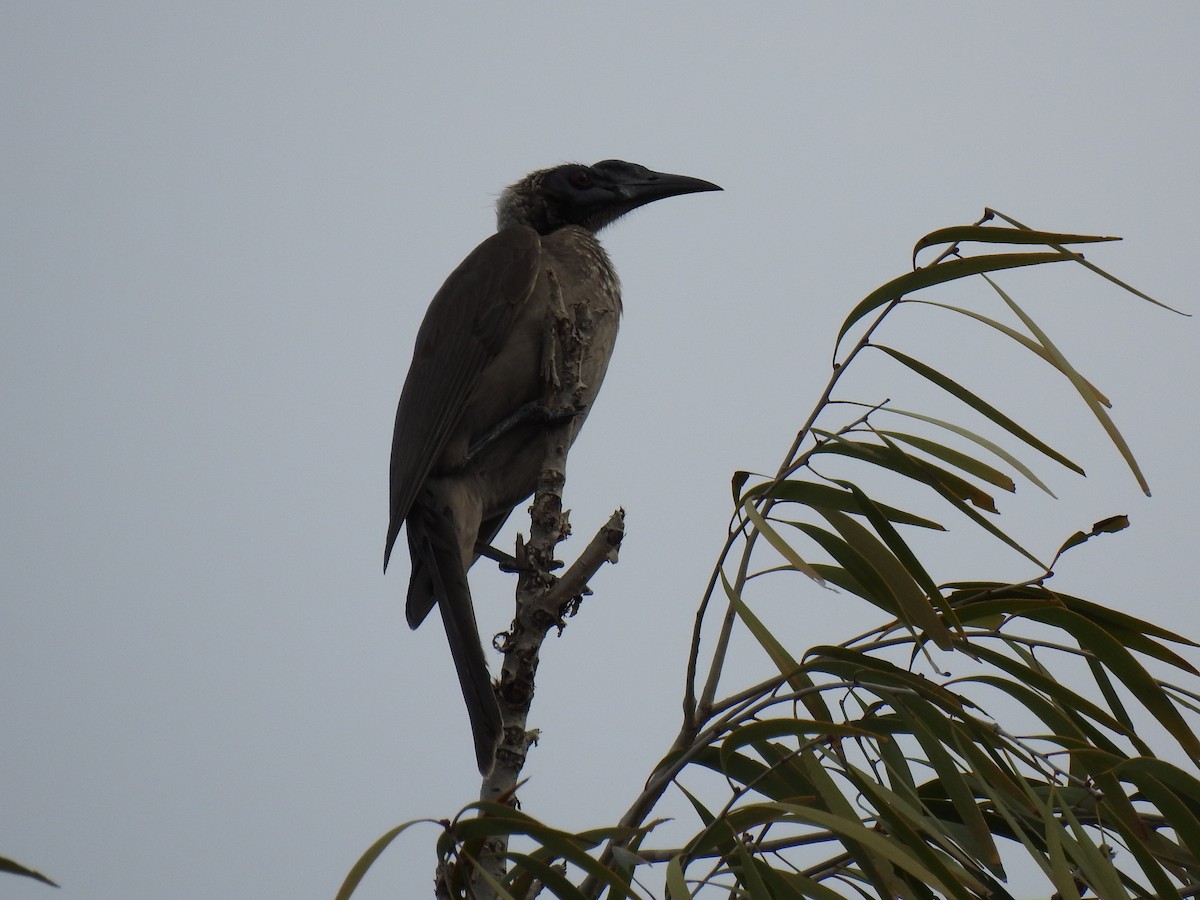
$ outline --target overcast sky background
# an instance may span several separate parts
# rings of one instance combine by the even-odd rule
[[[535,167],[616,157],[716,181],[727,190],[655,203],[604,235],[626,287],[623,331],[604,391],[573,455],[566,499],[582,539],[619,504],[629,512],[625,548],[563,638],[547,644],[532,724],[543,730],[522,797],[527,812],[569,829],[615,822],[674,734],[691,616],[724,532],[732,470],[772,471],[826,380],[832,335],[858,298],[906,269],[917,237],[996,207],[1035,227],[1125,236],[1087,256],[1167,303],[1196,313],[1200,7],[1194,3],[822,4],[345,4],[5,3],[0,19],[0,709],[0,852],[55,877],[63,891],[0,875],[4,898],[329,898],[356,857],[383,831],[409,818],[450,816],[478,792],[465,714],[438,624],[410,633],[402,619],[407,559],[381,575],[388,451],[395,405],[424,307],[448,272],[493,228],[492,202],[502,187]],[[1052,504],[1024,483],[1002,521],[1047,556],[1067,534],[1111,514],[1129,513],[1133,529],[1082,548],[1061,566],[1057,586],[1200,636],[1195,524],[1199,326],[1143,303],[1073,266],[1000,278],[1078,366],[1115,401],[1114,413],[1156,491],[1148,501],[1069,387],[1029,355],[960,320],[912,310],[884,336],[987,396],[1085,465],[1086,481],[1022,452],[1062,498]],[[759,602],[761,612],[802,646],[855,635],[879,618],[866,604],[795,582]],[[381,859],[360,897],[426,896],[436,829],[412,830]],[[965,417],[876,359],[855,379],[852,396]],[[951,541],[935,551],[934,578],[1031,576],[1011,553],[969,554]],[[511,578],[472,572],[483,630],[500,631],[510,616]],[[727,685],[748,684],[771,673],[763,655],[746,646]],[[966,288],[943,295],[999,315],[984,292]]]

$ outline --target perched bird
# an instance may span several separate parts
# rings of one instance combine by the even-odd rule
[[[466,573],[515,508],[533,493],[543,460],[543,434],[554,414],[540,406],[546,393],[543,360],[552,295],[568,309],[583,304],[590,325],[579,376],[584,386],[581,408],[570,411],[572,441],[587,414],[604,377],[615,342],[621,309],[620,282],[595,233],[632,209],[670,196],[721,189],[708,181],[657,172],[625,161],[607,160],[589,166],[572,164],[536,171],[506,189],[497,203],[498,229],[458,266],[434,297],[417,334],[411,365],[398,403],[390,466],[390,520],[385,547],[385,571],[402,524],[406,523],[412,566],[405,613],[412,629],[418,627],[436,603],[439,607],[470,718],[479,768],[484,775],[491,771],[501,730],[500,715],[476,623]]]

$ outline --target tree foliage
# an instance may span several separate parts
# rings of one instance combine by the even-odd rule
[[[913,269],[873,291],[854,307],[837,335],[830,379],[773,477],[734,474],[729,531],[696,614],[680,731],[619,824],[585,833],[565,833],[505,804],[474,804],[442,828],[438,848],[445,896],[632,898],[652,896],[1006,898],[1009,871],[1020,858],[1044,876],[1047,892],[1061,898],[1177,896],[1200,892],[1200,742],[1188,718],[1197,711],[1200,674],[1176,649],[1194,643],[1164,627],[1052,588],[1054,569],[1064,554],[1129,524],[1117,515],[1070,535],[1052,552],[1024,546],[997,524],[996,494],[1024,481],[1050,494],[1027,457],[1082,473],[1082,468],[999,406],[1014,398],[988,398],[901,349],[877,342],[881,324],[913,303],[931,306],[971,327],[989,328],[1054,367],[1094,414],[1144,491],[1147,482],[1109,414],[1107,398],[1074,368],[1035,320],[991,277],[1001,270],[1063,262],[1079,264],[1146,301],[1155,301],[1092,264],[1072,248],[1114,238],[1036,231],[990,209],[976,224],[939,229],[916,242]],[[879,609],[879,625],[833,646],[796,647],[755,612],[754,584],[782,580],[793,590],[831,589],[858,597]],[[991,579],[937,583],[913,535],[947,530],[945,524],[1021,553],[1038,573],[1018,584]],[[873,351],[954,400],[963,414],[951,420],[875,398],[841,396],[842,379],[857,360]],[[928,300],[922,291],[963,278],[983,278],[1020,328],[975,310]],[[738,629],[750,633],[778,672],[759,684],[727,687],[729,646]],[[694,834],[674,847],[657,843],[659,805],[672,788],[686,797],[695,813]],[[862,485],[881,478],[915,485],[946,512],[935,517],[882,502]],[[353,868],[341,892],[348,897],[372,863],[411,822],[381,837]],[[508,870],[469,880],[487,846],[505,855]],[[961,424],[982,417],[990,431]],[[919,254],[942,251],[918,268]]]

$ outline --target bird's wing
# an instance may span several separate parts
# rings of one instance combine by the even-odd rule
[[[511,225],[484,241],[456,268],[433,298],[418,333],[413,358],[398,404],[390,466],[390,519],[385,551],[385,569],[399,531],[423,483],[455,428],[483,368],[503,348],[517,317],[533,290],[540,267],[540,238],[532,228]]]

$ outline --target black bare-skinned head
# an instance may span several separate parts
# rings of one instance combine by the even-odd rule
[[[690,193],[721,190],[719,186],[697,178],[652,171],[640,165],[619,160],[605,160],[591,166],[567,164],[534,172],[507,188],[497,204],[498,229],[519,224],[528,226],[545,235],[569,225],[576,225],[595,233],[633,209],[664,198]]]

